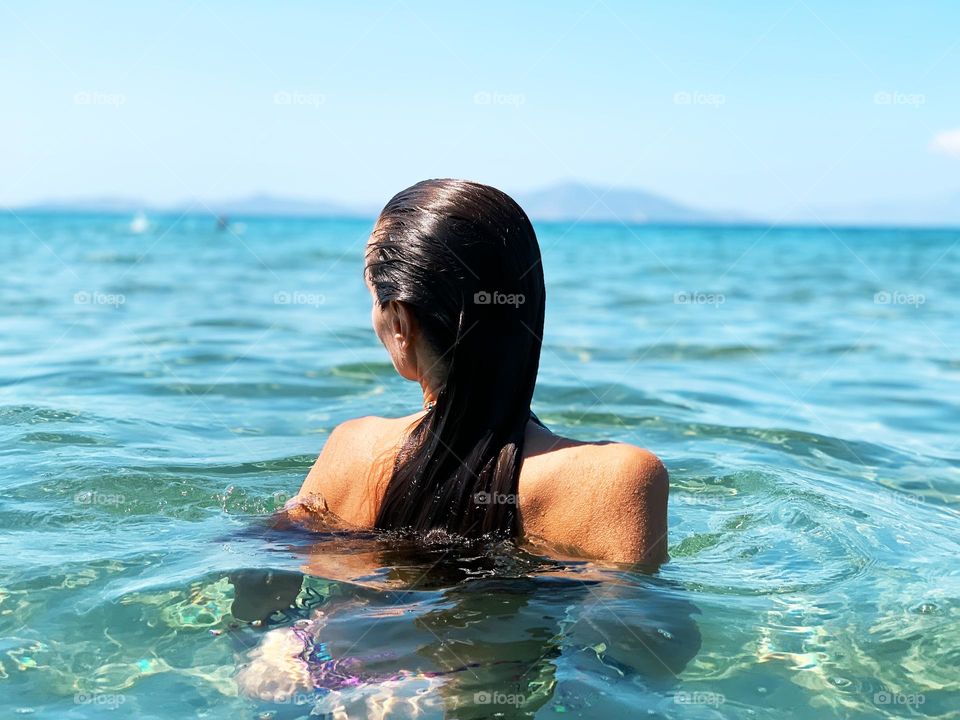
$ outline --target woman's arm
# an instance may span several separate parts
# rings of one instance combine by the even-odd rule
[[[650,452],[626,444],[613,474],[615,481],[611,493],[609,517],[612,534],[606,532],[601,558],[617,562],[659,564],[667,559],[667,509],[669,489],[669,475],[662,462]]]

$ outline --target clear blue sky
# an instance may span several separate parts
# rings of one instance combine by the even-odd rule
[[[936,137],[960,127],[960,4],[953,2],[859,2],[767,0],[754,2],[492,2],[461,9],[452,3],[408,0],[347,3],[283,2],[199,2],[0,2],[0,163],[0,203],[17,204],[50,197],[132,196],[163,204],[193,197],[219,199],[261,192],[379,205],[395,191],[423,177],[468,176],[516,192],[568,178],[649,189],[693,205],[775,215],[801,201],[815,205],[945,195],[960,192],[960,133]]]

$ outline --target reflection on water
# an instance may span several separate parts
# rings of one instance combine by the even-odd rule
[[[428,543],[334,532],[318,540],[308,533],[263,531],[263,541],[278,545],[284,541],[307,569],[319,567],[352,576],[315,586],[316,578],[294,571],[238,570],[227,576],[233,588],[232,615],[230,634],[240,651],[239,692],[269,705],[309,704],[317,713],[363,714],[370,703],[385,702],[393,713],[443,712],[459,718],[526,717],[549,703],[559,712],[579,710],[625,711],[631,706],[613,689],[626,682],[633,694],[648,690],[665,693],[675,686],[679,674],[700,648],[699,632],[692,616],[697,611],[679,587],[635,571],[587,569],[584,563],[562,563],[513,549],[509,543]],[[563,701],[554,697],[559,671],[590,679],[578,693],[565,690]],[[255,543],[256,532],[245,531],[235,537]]]

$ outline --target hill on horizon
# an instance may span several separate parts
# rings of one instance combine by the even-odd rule
[[[513,195],[533,220],[645,223],[697,223],[724,222],[730,219],[679,203],[662,196],[636,189],[603,187],[570,181],[527,192],[518,192]],[[208,214],[236,216],[347,217],[375,217],[380,207],[352,205],[324,199],[297,198],[260,193],[246,197],[224,200],[195,200],[164,206],[129,197],[105,197],[47,200],[14,208],[26,212],[58,212],[131,214],[144,213]]]
[[[535,190],[511,192],[533,221],[605,222],[634,224],[719,225],[742,224],[766,224],[770,219],[731,212],[711,211],[678,202],[664,196],[638,189],[597,185],[574,181],[564,181]],[[331,217],[373,219],[381,206],[349,204],[327,199],[294,197],[258,193],[244,197],[221,200],[193,200],[167,205],[152,204],[141,199],[111,196],[68,199],[53,199],[9,208],[14,211],[40,213],[152,214],[223,215],[231,217]],[[778,225],[797,225],[849,227],[928,227],[941,228],[960,227],[960,206],[954,194],[937,198],[923,198],[834,206],[802,207],[779,221]]]

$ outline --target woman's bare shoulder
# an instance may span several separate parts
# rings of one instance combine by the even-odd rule
[[[366,416],[342,422],[332,430],[301,488],[297,496],[304,500],[319,496],[330,510],[345,521],[358,526],[371,526],[375,517],[385,480],[389,477],[397,452],[406,434],[420,414],[399,418],[387,418],[375,416]]]
[[[557,436],[544,429],[538,429],[529,434],[519,492],[521,516],[525,533],[586,556],[618,562],[658,562],[665,558],[667,521],[666,516],[669,480],[665,466],[653,452],[625,443],[583,442]]]
[[[584,442],[558,436],[532,422],[526,437],[517,498],[524,534],[572,554],[617,562],[660,562],[666,554],[668,475],[663,463],[651,452],[626,443]],[[318,502],[344,522],[359,527],[371,527],[401,444],[421,413],[400,418],[362,417],[344,422],[333,429],[297,496],[307,506]]]
[[[658,457],[650,451],[628,443],[603,441],[595,442],[581,441],[557,435],[546,428],[530,423],[525,440],[524,458],[526,463],[540,464],[546,470],[568,467],[572,464],[578,469],[605,478],[604,487],[614,484],[637,482],[643,484],[656,481],[666,474],[666,469]],[[563,473],[563,479],[574,484],[581,484],[574,473]]]
[[[326,445],[332,444],[337,451],[353,453],[359,453],[362,460],[364,455],[381,451],[386,446],[393,446],[418,417],[420,413],[400,418],[389,418],[377,416],[364,416],[342,422],[331,431]]]

